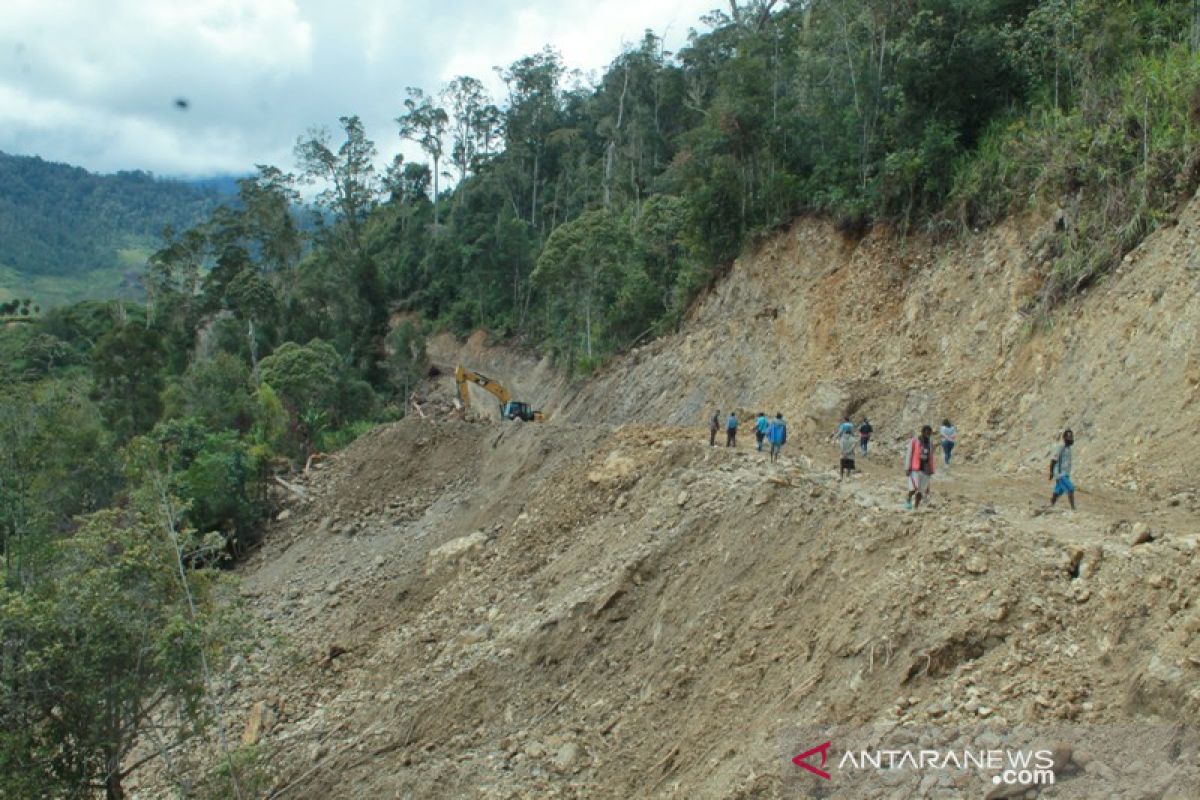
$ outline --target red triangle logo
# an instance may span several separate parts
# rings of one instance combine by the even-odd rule
[[[807,759],[815,754],[820,753],[821,759],[820,765],[823,767],[827,764],[828,751],[831,746],[831,740],[812,748],[794,757],[791,761],[796,765],[807,770],[820,777],[826,780],[831,780],[831,774],[809,763]]]

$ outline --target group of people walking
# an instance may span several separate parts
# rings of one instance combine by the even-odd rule
[[[929,496],[931,479],[935,472],[933,430],[930,425],[923,425],[918,433],[911,438],[906,449],[904,462],[907,487],[906,508],[917,509]],[[831,437],[837,440],[840,451],[839,481],[856,471],[856,452],[867,457],[874,428],[865,415],[857,427],[846,415]],[[1050,478],[1054,485],[1051,501],[1053,506],[1062,495],[1067,495],[1071,508],[1075,508],[1075,487],[1071,479],[1073,432],[1066,430],[1050,464]],[[758,451],[762,451],[764,443],[769,444],[769,457],[772,462],[776,461],[787,438],[787,430],[781,413],[777,413],[774,419],[769,419],[764,411],[759,413],[753,425]],[[957,441],[958,430],[949,419],[944,419],[939,429],[940,445],[945,466],[950,466]],[[738,417],[731,411],[724,421],[727,447],[737,447]],[[721,411],[715,410],[710,422],[710,446],[716,446],[716,438],[722,427]]]
[[[754,431],[758,451],[762,452],[764,443],[769,444],[769,457],[771,461],[776,461],[783,445],[786,443],[787,431],[782,413],[776,413],[774,420],[769,420],[765,412],[759,412],[754,424]],[[735,412],[730,412],[724,424],[726,435],[726,447],[736,447],[736,439],[739,423]],[[710,438],[710,446],[715,446],[717,435],[721,428],[721,413],[719,409],[714,412],[709,424]]]

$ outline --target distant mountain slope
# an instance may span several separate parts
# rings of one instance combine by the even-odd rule
[[[222,199],[218,188],[156,178],[146,172],[120,172],[113,175],[97,175],[77,167],[0,153],[0,295],[37,294],[39,300],[52,302],[86,296],[111,295],[119,288],[121,274],[135,267],[154,246],[164,226],[186,228],[202,220]]]

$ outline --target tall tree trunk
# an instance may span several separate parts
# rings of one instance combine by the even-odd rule
[[[534,158],[531,191],[531,209],[530,226],[536,230],[537,226],[537,210],[538,188],[540,161],[540,147],[535,145],[534,152]]]
[[[254,321],[251,318],[248,322],[247,336],[252,364],[252,375],[257,378],[258,373],[257,350]]]
[[[591,308],[590,297],[589,300],[585,305],[585,319],[586,341],[586,355],[590,361],[592,354]]]
[[[439,223],[439,161],[436,155],[433,158],[433,200],[434,222],[434,229],[436,234]]]
[[[1195,53],[1200,49],[1200,0],[1193,0],[1192,5],[1192,14],[1190,38],[1190,52]]]
[[[618,105],[618,117],[607,147],[603,189],[604,197],[604,208],[609,208],[611,204],[611,181],[616,149],[616,141],[619,135],[622,124],[625,99],[629,83],[630,71],[626,64],[623,86]]]
[[[107,771],[104,782],[106,800],[124,800],[125,796],[123,785],[123,775],[121,769],[120,747],[113,746],[104,748],[104,758]]]

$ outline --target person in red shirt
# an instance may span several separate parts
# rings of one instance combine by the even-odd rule
[[[911,509],[919,508],[922,500],[928,496],[930,479],[934,473],[934,449],[932,445],[932,428],[928,424],[922,427],[920,435],[912,438],[909,444],[906,461],[906,472],[909,490],[905,507]]]

